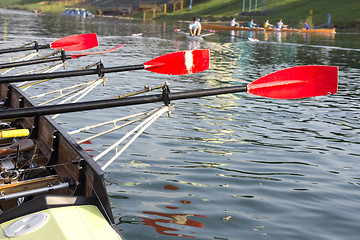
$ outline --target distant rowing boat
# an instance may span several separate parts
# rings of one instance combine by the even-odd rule
[[[243,27],[229,26],[213,24],[201,23],[203,29],[212,30],[230,30],[249,31],[247,30],[256,31],[269,31],[278,32],[278,31],[282,32],[286,32],[311,33],[336,33],[335,28],[331,29],[307,29],[309,30],[303,29],[283,28],[284,29],[272,28],[274,29],[256,28]]]
[[[336,33],[335,28],[331,28],[333,29],[306,29],[308,30],[304,29],[297,29],[297,32],[302,33],[300,32],[307,33]]]
[[[186,36],[188,39],[193,40],[200,41],[204,41],[203,37],[212,35],[215,33],[210,33],[204,34],[200,36],[194,36],[189,34],[189,33],[181,31],[180,29],[176,29],[175,32],[179,33]]]
[[[94,15],[89,11],[84,9],[78,10],[80,9],[68,9],[64,10],[61,14],[63,15],[72,16],[89,17],[94,17]]]
[[[198,36],[187,34],[189,33],[184,33],[184,36],[185,34],[187,38],[191,40],[201,41],[205,41],[204,40],[202,36]]]

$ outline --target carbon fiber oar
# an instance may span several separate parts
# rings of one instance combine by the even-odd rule
[[[269,74],[254,81],[248,85],[196,90],[182,92],[142,96],[140,97],[129,97],[117,99],[111,99],[67,104],[47,106],[5,110],[0,113],[0,119],[8,119],[30,117],[44,115],[56,114],[81,111],[107,108],[142,104],[159,102],[163,101],[166,102],[183,99],[194,98],[223,94],[245,92],[259,96],[280,99],[295,99],[312,97],[324,95],[333,94],[337,92],[338,80],[338,68],[331,66],[300,66],[282,70]]]
[[[210,54],[208,49],[204,49],[202,50],[193,50],[176,52],[167,54],[156,58],[142,64],[107,68],[98,67],[97,69],[66,71],[50,73],[32,74],[27,75],[11,76],[0,77],[0,83],[7,83],[29,81],[37,80],[58,78],[79,76],[97,74],[99,75],[107,73],[137,70],[142,70],[144,69],[148,71],[162,74],[175,75],[183,75],[197,73],[209,69],[209,56]]]
[[[69,55],[65,55],[62,51],[62,55],[61,56],[42,58],[24,61],[20,61],[7,63],[0,64],[0,69],[14,67],[24,66],[29,65],[38,64],[56,61],[66,61],[64,60],[79,58],[85,56],[99,54],[107,53],[119,49],[124,46],[126,45],[124,44],[120,44],[110,49],[105,51],[96,52],[82,53],[78,53]]]
[[[29,47],[23,47],[4,49],[0,49],[0,54],[7,53],[23,51],[32,50],[45,49],[50,48],[59,50],[70,51],[80,51],[96,47],[98,46],[97,36],[96,33],[91,33],[87,34],[83,34],[68,36],[57,40],[49,44],[42,45],[38,45],[36,41],[35,46]]]

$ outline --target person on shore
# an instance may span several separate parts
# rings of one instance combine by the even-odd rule
[[[232,26],[235,27],[233,26],[239,27],[239,23],[236,22],[236,18],[233,18],[230,24],[230,26]]]
[[[304,22],[305,25],[304,29],[309,30],[307,29],[311,29],[310,28],[307,22],[305,20],[305,24]]]
[[[255,28],[256,24],[256,22],[255,24],[252,18],[251,20],[248,25],[249,25],[249,28]]]
[[[279,19],[279,23],[278,21],[277,25],[279,29],[286,28],[288,27],[288,25],[284,25],[284,22],[283,24],[282,19]]]
[[[201,25],[199,21],[195,18],[194,17],[192,21],[189,25],[189,29],[191,37],[192,36],[200,36],[201,30]]]
[[[273,28],[273,25],[269,23],[269,20],[266,20],[264,24],[264,28],[266,29],[270,29]]]

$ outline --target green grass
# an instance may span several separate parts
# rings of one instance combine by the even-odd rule
[[[0,8],[6,8],[19,10],[32,11],[35,9],[38,9],[38,11],[56,13],[60,13],[65,10],[65,1],[53,1],[33,0],[1,0],[0,3]]]
[[[262,25],[267,18],[272,24],[276,24],[279,18],[283,19],[284,23],[296,28],[302,27],[304,22],[309,16],[309,11],[313,9],[313,25],[316,26],[327,22],[327,14],[331,12],[331,23],[337,28],[356,28],[360,29],[360,0],[267,0],[267,7],[265,16],[253,15],[249,16],[249,8],[248,6],[249,0],[245,0],[246,4],[245,15],[242,15],[243,5],[243,0],[193,0],[193,7],[191,11],[187,6],[186,1],[183,10],[172,13],[172,6],[169,6],[167,15],[158,14],[156,19],[169,21],[186,20],[188,21],[195,16],[208,21],[221,21],[230,22],[232,17],[236,17],[238,21],[249,21],[252,17],[255,22]],[[21,0],[0,0],[0,8],[8,8],[32,11],[35,9],[42,10],[45,12],[60,13],[65,9],[65,1],[61,1]],[[257,0],[258,4],[257,11],[261,13],[263,0]],[[137,13],[132,17],[143,18],[143,13]],[[252,13],[254,10],[254,6],[255,0],[252,0]],[[273,4],[275,2],[275,13],[273,10]],[[152,16],[152,13],[148,13],[148,17]],[[91,10],[95,12],[93,8]]]

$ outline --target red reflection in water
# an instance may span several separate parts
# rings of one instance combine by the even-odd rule
[[[165,185],[164,188],[168,190],[178,190],[179,188],[173,185]]]
[[[95,150],[89,149],[85,149],[86,152],[93,152]],[[94,156],[89,154],[90,157],[92,157]]]
[[[179,202],[185,204],[190,204],[191,202],[192,201],[182,200]]]
[[[143,225],[146,225],[154,227],[157,233],[165,235],[176,236],[180,236],[192,238],[198,238],[195,236],[185,235],[177,233],[168,233],[171,232],[176,232],[179,230],[177,229],[159,225],[158,223],[169,223],[190,226],[200,228],[204,226],[201,222],[189,219],[187,217],[193,216],[198,217],[206,217],[205,215],[183,214],[171,214],[167,213],[151,212],[143,212],[144,214],[155,215],[163,217],[170,218],[171,219],[166,219],[160,218],[156,219],[144,218],[141,217],[142,221],[141,221]]]
[[[178,207],[166,206],[166,208],[171,209],[178,209]]]
[[[82,142],[78,145],[85,144],[91,144],[93,143],[89,140],[88,140],[84,142]],[[80,140],[80,138],[75,138],[78,140]]]

